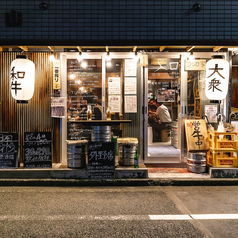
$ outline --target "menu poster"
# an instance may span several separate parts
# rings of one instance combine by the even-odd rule
[[[109,77],[108,80],[108,93],[111,94],[119,94],[121,93],[120,84],[120,77]]]
[[[67,113],[66,107],[67,103],[67,98],[65,97],[52,97],[51,100],[51,117],[63,118],[66,117]]]
[[[217,105],[205,105],[205,114],[207,117],[210,123],[217,123],[217,111],[218,113]]]
[[[116,114],[116,112],[120,113],[120,108],[121,104],[120,99],[120,95],[109,95],[108,100],[108,105],[111,109],[111,112],[115,112]]]
[[[160,102],[175,102],[175,90],[171,89],[166,90],[158,89],[157,92],[157,101]]]
[[[135,77],[125,77],[125,88],[124,90],[125,94],[137,94],[137,78]]]
[[[133,59],[125,59],[125,76],[137,76],[137,61]]]
[[[137,113],[137,97],[136,95],[134,96],[126,96],[124,97],[125,103],[125,113]]]

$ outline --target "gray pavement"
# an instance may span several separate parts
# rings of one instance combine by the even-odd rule
[[[0,187],[0,221],[0,238],[23,237],[140,237],[211,237],[228,237],[230,238],[237,237],[238,231],[238,203],[237,199],[238,191],[238,187],[234,186],[226,187],[214,186],[206,187],[174,187],[170,186],[164,187],[158,186],[148,187],[128,187]],[[196,214],[204,215],[212,214],[217,216],[223,214],[237,214],[237,219],[184,219],[183,216],[193,217]],[[175,218],[163,219],[169,215],[178,216]],[[153,221],[150,216],[156,216],[161,216]]]

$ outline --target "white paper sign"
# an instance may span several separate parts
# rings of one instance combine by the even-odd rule
[[[63,118],[66,117],[67,113],[66,106],[67,102],[67,98],[65,97],[51,97],[51,117]]]
[[[226,97],[228,89],[229,77],[229,65],[228,61],[221,59],[212,59],[207,62],[206,67],[206,82],[205,89],[206,97],[211,100],[222,100]]]
[[[126,96],[124,97],[125,101],[125,113],[137,113],[137,96]]]
[[[125,77],[125,85],[124,83],[125,87],[124,92],[126,94],[137,94],[137,78],[135,77]]]
[[[120,84],[120,77],[109,77],[108,80],[108,94],[119,94],[121,93]]]
[[[136,76],[137,74],[137,61],[133,59],[125,59],[125,76]]]
[[[111,108],[111,112],[116,112],[120,113],[121,104],[120,99],[120,95],[109,95],[108,100],[108,106]]]
[[[210,123],[217,123],[217,111],[218,113],[217,105],[205,105],[205,114],[207,117]]]

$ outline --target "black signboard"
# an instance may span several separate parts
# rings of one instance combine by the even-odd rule
[[[89,142],[88,145],[88,167],[87,165],[88,173],[88,178],[91,179],[114,179],[115,177],[115,143],[113,142]]]
[[[18,166],[18,133],[0,133],[0,168],[17,168]]]
[[[52,149],[51,132],[25,132],[24,135],[24,167],[27,168],[51,168],[52,166]]]

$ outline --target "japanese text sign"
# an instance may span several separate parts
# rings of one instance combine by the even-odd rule
[[[186,120],[185,122],[185,126],[187,145],[187,150],[190,152],[194,152],[205,151],[209,150],[209,144],[207,134],[206,124],[205,120],[203,120],[197,119],[199,120]]]
[[[59,89],[61,88],[61,84],[60,69],[60,60],[56,60],[54,61],[53,70],[53,89]]]
[[[11,62],[10,82],[11,94],[14,99],[19,100],[30,100],[33,96],[34,92],[35,78],[35,64],[31,61],[25,58],[18,58],[17,56],[17,59]]]
[[[205,93],[207,98],[211,100],[222,100],[226,97],[228,89],[229,77],[229,65],[228,61],[221,59],[212,59],[207,62],[206,67],[206,80]]]

